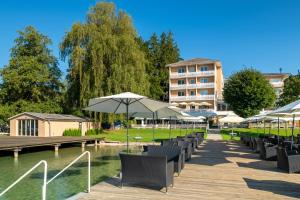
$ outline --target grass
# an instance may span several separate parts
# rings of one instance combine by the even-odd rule
[[[126,140],[126,129],[122,129],[118,130],[104,130],[102,134],[90,136],[91,137],[97,137],[102,138],[104,137],[106,141],[116,141],[125,142]],[[129,129],[129,141],[131,142],[135,142],[134,136],[135,137],[141,137],[141,140],[137,140],[139,141],[144,142],[152,142],[152,138],[153,132],[152,134],[152,129]],[[159,141],[163,139],[169,139],[169,129],[155,129],[154,135],[155,141]],[[182,129],[180,132],[180,129],[172,129],[171,134],[171,138],[175,138],[178,136],[183,136],[192,132],[193,132],[193,129]],[[195,129],[195,131],[204,131],[199,129]]]
[[[246,133],[254,136],[259,135],[264,135],[264,134],[268,135],[270,130],[270,134],[275,135],[277,135],[278,134],[278,130],[277,128],[273,128],[269,130],[267,127],[266,129],[260,128],[235,128],[233,131],[233,132],[238,134],[238,135],[233,138],[233,140],[240,140],[239,134]],[[231,138],[230,134],[232,130],[230,129],[223,129],[222,128],[221,133],[223,140],[231,140]],[[292,129],[282,129],[282,128],[279,130],[279,135],[282,136],[291,136],[292,131],[290,130]],[[298,128],[294,130],[294,134],[295,136],[299,134],[300,136],[300,129]]]

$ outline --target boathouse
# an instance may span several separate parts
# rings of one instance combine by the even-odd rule
[[[25,136],[42,137],[63,136],[63,132],[67,129],[80,129],[82,134],[85,135],[86,131],[93,128],[93,124],[90,120],[72,115],[57,114],[41,113],[29,112],[25,112],[16,115],[9,118],[10,124],[10,136]]]

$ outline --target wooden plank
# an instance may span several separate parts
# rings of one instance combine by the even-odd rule
[[[103,199],[134,200],[146,199],[147,200],[167,200],[165,199],[180,200],[186,199],[193,200],[199,199],[210,200],[223,200],[232,199],[236,200],[249,199],[249,200],[258,199],[264,200],[269,199],[275,200],[284,199],[300,199],[300,174],[290,174],[277,170],[275,161],[264,161],[260,160],[258,154],[255,154],[242,144],[231,142],[209,140],[204,142],[199,149],[195,153],[192,159],[186,166],[179,177],[175,176],[175,184],[173,188],[170,188],[168,193],[154,189],[131,186],[119,187],[120,181],[117,177],[111,178],[92,187],[90,193],[80,197],[81,200],[99,200]]]
[[[55,137],[42,137],[44,138],[39,137],[35,137],[17,136],[0,136],[0,150],[11,150],[17,148],[25,148],[43,146],[51,146],[57,144],[76,143],[92,141],[98,140],[99,139],[88,137],[71,137],[67,136]]]

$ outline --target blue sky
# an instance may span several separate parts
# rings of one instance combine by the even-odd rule
[[[295,0],[182,0],[115,0],[116,7],[126,11],[132,16],[134,24],[139,34],[146,40],[154,32],[159,34],[163,31],[172,31],[181,51],[181,57],[185,59],[201,57],[220,59],[223,65],[224,73],[227,76],[246,66],[252,66],[264,72],[279,72],[279,68],[283,67],[283,72],[296,73],[300,66],[300,1]],[[17,36],[17,30],[21,30],[28,25],[32,25],[44,34],[50,37],[53,42],[51,48],[56,56],[59,56],[58,46],[64,35],[71,28],[72,24],[79,21],[84,23],[87,10],[95,4],[96,0],[29,0],[25,1],[15,0],[1,1],[0,14],[0,68],[9,62],[9,49],[13,46],[13,41]],[[66,64],[61,62],[61,69],[66,72]]]

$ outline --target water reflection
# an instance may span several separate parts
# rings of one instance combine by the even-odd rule
[[[0,157],[0,192],[8,186],[34,165],[41,160],[46,160],[48,163],[48,180],[55,175],[66,166],[74,159],[82,153],[82,147],[71,147],[69,148],[60,148],[58,152],[50,150],[31,153],[20,154],[18,159],[15,159],[11,156]],[[70,196],[86,190],[87,186],[87,167],[88,163],[86,157],[83,157],[80,161],[75,164],[47,186],[47,200],[56,199],[64,199],[70,197]],[[118,154],[119,152],[125,149],[124,147],[115,146],[113,147],[104,147],[98,148],[94,146],[86,146],[85,149],[91,152],[91,183],[95,184],[107,178],[119,174],[120,164]],[[26,200],[33,200],[41,198],[41,189],[43,173],[43,168],[40,167],[27,177],[19,184],[7,193],[7,195],[2,199],[9,200],[23,199]]]

